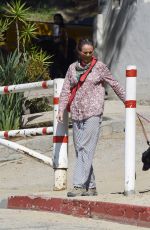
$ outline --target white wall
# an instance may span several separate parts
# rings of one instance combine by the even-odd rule
[[[103,26],[103,56],[101,57],[108,66],[116,79],[125,87],[125,71],[127,65],[136,65],[138,70],[137,85],[137,100],[143,100],[150,101],[150,0],[124,0],[120,9],[115,10],[113,9],[108,15],[108,7],[103,13],[105,19],[105,23]]]

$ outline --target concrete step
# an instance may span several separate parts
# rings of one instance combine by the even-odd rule
[[[31,114],[23,115],[22,118],[22,127],[20,128],[32,128],[37,127],[48,126],[52,126],[53,124],[53,112],[51,111],[47,111],[49,112],[44,112]]]

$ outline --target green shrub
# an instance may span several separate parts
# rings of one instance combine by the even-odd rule
[[[22,104],[24,99],[23,94],[24,93],[15,93],[17,94],[0,95],[0,130],[4,130],[17,129],[20,127],[21,118],[22,110]],[[2,54],[0,54],[0,85],[9,85],[22,83],[26,81],[26,67],[27,63],[24,62],[21,57],[21,54],[18,54],[16,51],[12,54],[8,55],[8,56],[5,60]]]
[[[9,27],[10,23],[15,22],[16,28],[16,37],[17,45],[16,49],[17,50],[5,57],[0,52],[0,85],[2,86],[20,84],[26,82],[36,81],[38,80],[45,79],[45,80],[49,79],[48,67],[50,63],[50,58],[45,52],[34,49],[36,48],[30,49],[32,39],[36,37],[36,28],[35,24],[27,21],[27,13],[29,9],[26,4],[21,2],[21,0],[15,0],[7,3],[3,8],[3,14],[4,20],[0,20],[0,40],[2,43],[5,39],[5,33]],[[15,93],[17,94],[4,95],[0,95],[0,130],[18,129],[20,126],[22,111],[22,106],[24,99],[23,93]],[[20,29],[19,22],[24,24],[21,31]]]
[[[42,80],[48,80],[50,79],[49,72],[49,66],[51,63],[51,58],[52,56],[47,55],[47,53],[41,50],[39,50],[34,47],[27,53],[28,64],[27,67],[27,77],[30,82]]]

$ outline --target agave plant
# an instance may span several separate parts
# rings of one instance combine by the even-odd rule
[[[37,32],[37,28],[35,23],[27,23],[27,24],[23,26],[21,33],[20,41],[21,39],[23,44],[24,53],[26,52],[26,48],[31,42],[33,38],[36,38]]]
[[[5,30],[6,32],[9,26],[10,22],[8,19],[3,20],[1,19],[0,19],[0,42],[3,42],[5,40],[4,36]]]
[[[20,122],[22,111],[22,104],[24,99],[23,94],[24,93],[15,93],[17,94],[0,95],[0,128],[1,130],[5,130],[16,129],[20,127]],[[17,84],[24,82],[26,79],[26,63],[21,59],[21,55],[17,53],[17,51],[13,52],[15,53],[9,55],[6,60],[3,57],[1,53],[0,58],[0,84],[2,85]]]
[[[49,73],[48,69],[50,64],[52,63],[51,60],[52,56],[48,55],[47,54],[47,53],[41,50],[40,51],[33,47],[30,51],[28,55],[28,59],[27,72],[28,79],[30,79],[30,81],[36,81],[40,79],[48,80],[49,78]]]
[[[50,63],[53,63],[49,60],[51,59],[53,55],[49,56],[51,55],[46,55],[48,54],[44,51],[42,50],[38,51],[40,50],[36,49],[36,47],[34,47],[30,50],[33,51],[31,53],[31,57],[32,59],[41,61],[44,65],[45,66],[49,66]]]
[[[5,85],[21,83],[21,82],[25,81],[26,75],[26,69],[27,63],[26,63],[22,60],[21,53],[17,53],[17,51],[14,51],[14,52],[7,56],[7,57],[5,60],[2,54],[1,52],[0,55],[0,85]]]
[[[20,126],[21,121],[22,105],[23,95],[13,94],[9,94],[11,95],[1,95],[0,98],[0,130],[5,130],[18,129]]]
[[[26,24],[27,17],[27,13],[29,9],[29,7],[24,6],[26,5],[25,3],[21,3],[21,0],[17,0],[10,3],[7,3],[5,7],[4,8],[4,9],[6,16],[10,18],[12,22],[15,21],[16,30],[17,38],[17,49],[19,53],[20,51],[20,46],[19,41],[20,43],[20,37],[19,22],[23,22],[21,23]]]

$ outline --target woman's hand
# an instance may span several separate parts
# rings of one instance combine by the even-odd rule
[[[57,116],[56,117],[57,121],[63,123],[63,112],[58,112]]]

